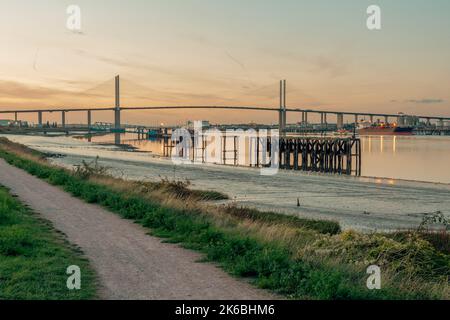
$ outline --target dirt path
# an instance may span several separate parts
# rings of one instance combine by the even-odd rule
[[[98,206],[88,204],[33,176],[8,164],[0,158],[0,184],[10,188],[12,193],[34,210],[53,223],[55,228],[65,233],[70,242],[81,247],[97,273],[101,284],[100,297],[104,299],[268,299],[273,298],[270,294],[255,288],[226,274],[214,265],[195,262],[201,259],[200,255],[171,244],[161,243],[160,239],[147,235],[145,229],[119,217]]]

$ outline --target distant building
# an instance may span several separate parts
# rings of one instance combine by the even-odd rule
[[[26,121],[18,121],[6,119],[0,119],[0,127],[28,127],[28,122]]]
[[[418,117],[417,116],[407,115],[401,113],[400,115],[399,113],[398,124],[399,126],[403,126],[414,127],[419,125],[420,121]]]
[[[205,120],[197,121],[193,121],[189,120],[186,125],[188,129],[194,129],[194,126],[196,122],[200,122],[202,127],[203,128],[205,129],[210,127],[210,122]]]
[[[11,126],[14,122],[13,120],[1,119],[0,120],[0,126],[3,127],[7,127]]]

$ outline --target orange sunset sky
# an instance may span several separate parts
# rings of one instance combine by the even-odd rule
[[[2,46],[0,53],[0,110],[14,109],[108,106],[114,105],[114,76],[120,73],[122,80],[122,106],[192,105],[278,106],[278,80],[288,80],[288,107],[300,107],[313,109],[450,116],[450,0],[426,0],[371,1],[359,0],[327,1],[277,0],[150,0],[146,1],[88,0],[65,1],[59,0],[12,1],[0,0],[0,31]],[[123,114],[124,122],[152,124],[157,123],[181,123],[189,119],[205,119],[215,122],[277,122],[277,114],[231,111],[131,112]],[[382,8],[382,30],[372,32],[366,28],[367,6],[377,4]],[[81,8],[82,32],[72,32],[66,28],[67,7],[73,3]],[[113,113],[94,113],[94,121],[111,121]],[[70,114],[68,121],[75,122],[85,119],[85,114]],[[60,115],[45,115],[45,120],[58,121]],[[36,122],[35,116],[22,116],[26,120]],[[291,116],[288,121],[300,120]],[[0,115],[9,119],[13,115]]]

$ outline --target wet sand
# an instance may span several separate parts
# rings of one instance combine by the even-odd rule
[[[259,169],[211,165],[176,165],[170,160],[146,153],[138,153],[122,151],[114,146],[97,145],[67,137],[16,136],[6,135],[10,140],[24,144],[39,151],[65,155],[51,160],[56,164],[71,167],[85,160],[93,159],[98,155],[100,159],[100,164],[111,168],[111,174],[137,180],[147,179],[154,180],[164,176],[173,179],[190,179],[194,188],[220,191],[229,195],[236,204],[288,214],[318,219],[329,219],[339,221],[343,227],[365,231],[383,231],[417,227],[425,214],[440,211],[450,217],[450,185],[443,184],[386,179],[323,175],[281,170],[274,176],[262,176]],[[297,198],[299,198],[301,206],[297,208]]]

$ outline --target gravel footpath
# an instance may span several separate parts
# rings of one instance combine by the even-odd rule
[[[49,184],[11,165],[0,159],[0,184],[10,189],[19,199],[52,223],[56,229],[63,232],[71,243],[80,247],[83,251],[98,275],[100,284],[99,296],[103,299],[240,299],[273,299],[269,293],[255,288],[245,282],[231,277],[212,264],[198,263],[201,255],[172,244],[162,243],[160,239],[148,235],[145,229],[96,205],[88,204]]]

